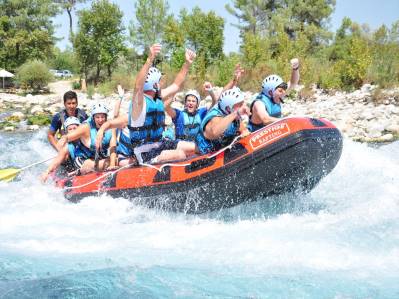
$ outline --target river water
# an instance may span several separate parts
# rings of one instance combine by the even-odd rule
[[[149,209],[134,205],[126,200],[107,196],[89,197],[75,205],[64,199],[62,192],[50,184],[42,185],[37,178],[46,165],[38,166],[23,173],[20,180],[10,183],[0,182],[0,298],[289,298],[399,298],[399,142],[376,147],[345,140],[343,154],[337,167],[310,193],[269,198],[225,210],[194,216]],[[21,167],[54,155],[43,132],[29,134],[0,134],[0,168],[15,166]]]

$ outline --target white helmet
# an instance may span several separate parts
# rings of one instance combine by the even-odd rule
[[[94,104],[91,109],[91,115],[94,116],[96,114],[100,114],[100,113],[108,115],[109,109],[104,105],[100,103],[96,103],[98,104]]]
[[[270,90],[272,94],[272,96],[277,87],[278,87],[283,84],[285,84],[285,88],[286,90],[287,86],[286,84],[280,76],[274,74],[269,76],[268,76],[263,80],[262,85],[262,93],[268,96],[270,96],[269,92]]]
[[[197,103],[198,105],[201,100],[200,95],[196,90],[190,90],[186,92],[184,99],[186,102],[187,97],[189,96],[193,96],[197,99]]]
[[[156,92],[157,91],[154,87],[155,84],[160,82],[161,76],[162,78],[162,73],[156,68],[151,66],[147,74],[143,90],[146,91],[152,91]]]
[[[66,130],[70,125],[79,125],[81,124],[80,120],[76,117],[75,117],[71,116],[73,117],[68,117],[64,122],[64,126]]]
[[[226,114],[230,114],[233,110],[233,106],[238,103],[244,101],[244,95],[238,87],[234,87],[234,88],[224,91],[220,96],[219,103],[219,107],[225,115]]]

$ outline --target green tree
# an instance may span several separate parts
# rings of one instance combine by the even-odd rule
[[[59,3],[61,7],[61,8],[66,10],[69,18],[70,37],[71,41],[73,38],[73,25],[72,12],[75,7],[78,3],[83,3],[87,1],[88,0],[56,0],[55,2]]]
[[[50,67],[54,69],[63,70],[65,69],[70,70],[74,73],[76,73],[79,71],[79,67],[76,58],[75,53],[71,50],[73,49],[67,49],[63,51],[55,47],[54,52],[54,56],[49,59],[47,63]]]
[[[82,72],[86,78],[91,68],[94,68],[94,81],[96,85],[99,82],[101,70],[105,70],[108,77],[110,77],[120,54],[124,53],[126,49],[123,42],[124,41],[122,20],[123,14],[117,5],[109,2],[108,0],[99,0],[93,2],[91,8],[79,12],[78,31],[74,38],[74,48],[81,67]]]
[[[132,20],[129,26],[130,37],[133,44],[143,50],[156,42],[161,42],[165,28],[165,25],[168,18],[168,12],[169,6],[167,0],[139,0],[135,2],[135,10],[136,22]]]
[[[205,69],[213,62],[219,59],[223,58],[223,40],[224,20],[213,11],[206,13],[202,11],[199,7],[195,7],[190,14],[183,10],[181,11],[181,23],[185,33],[185,37],[188,46],[192,48],[198,55],[203,57],[197,61],[203,61]]]
[[[10,69],[14,69],[21,65],[28,60],[37,59],[43,60],[52,55],[52,49],[55,43],[54,32],[54,26],[51,20],[59,11],[59,6],[51,0],[38,0],[34,1],[28,0],[19,0],[17,1],[0,1],[0,64]]]
[[[227,11],[234,16],[239,20],[240,25],[235,26],[240,29],[241,35],[244,38],[245,33],[260,34],[264,33],[268,28],[273,16],[277,10],[284,7],[284,1],[278,0],[233,0],[233,8],[228,4],[225,6]]]

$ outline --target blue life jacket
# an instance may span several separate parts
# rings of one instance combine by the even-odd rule
[[[250,109],[252,115],[253,105],[254,105],[256,101],[261,101],[264,105],[267,112],[271,117],[280,118],[281,116],[281,104],[277,103],[273,103],[275,102],[268,96],[262,93],[260,93],[253,101],[251,104]],[[249,132],[253,132],[265,126],[263,123],[259,124],[254,124],[252,121],[252,116],[250,116],[248,126]]]
[[[165,125],[165,119],[164,104],[160,98],[153,99],[147,95],[143,95],[146,102],[146,112],[144,125],[139,127],[131,127],[132,117],[132,105],[129,106],[127,130],[123,129],[120,134],[119,141],[117,148],[117,152],[129,157],[134,155],[133,149],[137,146],[145,144],[158,142],[162,140],[162,136]]]
[[[68,147],[69,153],[72,159],[74,159],[77,157],[81,157],[85,159],[94,159],[96,150],[95,147],[95,143],[97,135],[97,131],[94,121],[95,120],[91,117],[84,122],[90,124],[90,147],[85,146],[80,139],[76,142],[72,143],[68,143]],[[104,134],[104,136],[99,154],[100,159],[105,159],[108,155],[108,150],[112,136],[111,130],[107,130]]]
[[[175,133],[176,139],[184,140],[189,141],[194,141],[196,136],[200,130],[201,123],[206,113],[207,108],[200,108],[193,114],[188,113],[186,109],[182,111],[178,114],[177,118],[173,120],[175,127]]]
[[[195,141],[198,148],[201,154],[204,154],[216,151],[229,144],[233,140],[235,136],[237,136],[239,131],[240,121],[235,121],[231,123],[220,138],[213,140],[207,139],[204,135],[205,128],[209,121],[215,117],[222,117],[226,116],[218,106],[214,106],[208,113],[205,117],[201,124],[199,134],[197,134]]]

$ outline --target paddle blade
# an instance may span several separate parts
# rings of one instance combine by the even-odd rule
[[[0,181],[4,181],[9,182],[13,180],[20,172],[22,170],[13,168],[9,168],[7,169],[1,169],[0,172]]]

